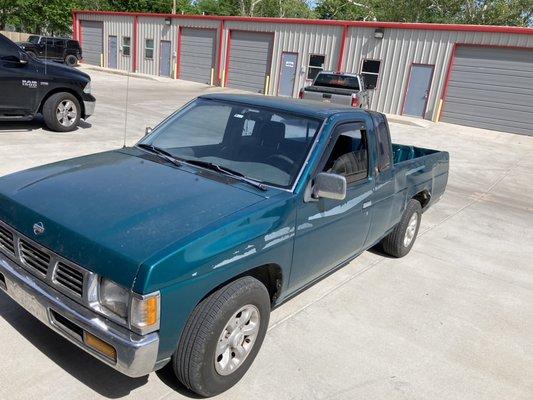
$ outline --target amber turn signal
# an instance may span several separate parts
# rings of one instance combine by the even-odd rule
[[[84,332],[84,342],[85,344],[99,353],[115,361],[117,360],[116,351],[114,347],[93,335],[87,332]]]

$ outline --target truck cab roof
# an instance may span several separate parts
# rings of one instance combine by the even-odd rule
[[[347,106],[299,99],[258,95],[229,94],[221,93],[216,93],[199,96],[202,98],[223,101],[234,102],[253,106],[271,108],[277,110],[319,119],[324,119],[336,114],[350,112],[356,114],[363,115],[368,114],[368,111]]]

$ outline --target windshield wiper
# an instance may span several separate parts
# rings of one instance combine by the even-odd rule
[[[190,159],[186,159],[182,158],[181,160],[186,163],[202,167],[208,169],[213,170],[218,172],[232,177],[255,187],[265,192],[267,189],[266,185],[247,177],[243,174],[239,172],[223,166],[214,163],[201,160]]]
[[[151,144],[146,144],[142,143],[136,145],[137,147],[150,151],[150,152],[155,154],[169,162],[177,166],[181,166],[181,164],[177,158],[167,151]]]

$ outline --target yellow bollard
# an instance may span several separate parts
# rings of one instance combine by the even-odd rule
[[[442,107],[443,103],[443,101],[444,100],[440,99],[438,105],[435,121],[433,122],[439,122],[441,114]]]
[[[268,75],[266,75],[264,91],[264,95],[268,95],[269,93],[270,80],[270,76]]]

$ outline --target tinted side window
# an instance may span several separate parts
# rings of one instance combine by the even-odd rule
[[[388,169],[391,165],[391,146],[389,130],[384,116],[380,114],[374,116],[374,120],[376,129],[376,133],[378,149],[378,168],[380,172]]]
[[[2,57],[15,56],[19,54],[19,47],[14,43],[2,35],[0,35],[0,57]]]
[[[348,184],[356,182],[368,177],[368,153],[367,148],[366,133],[362,128],[362,124],[350,123],[337,127],[334,136],[336,140],[329,157],[324,168],[325,172],[335,173],[345,176]]]

